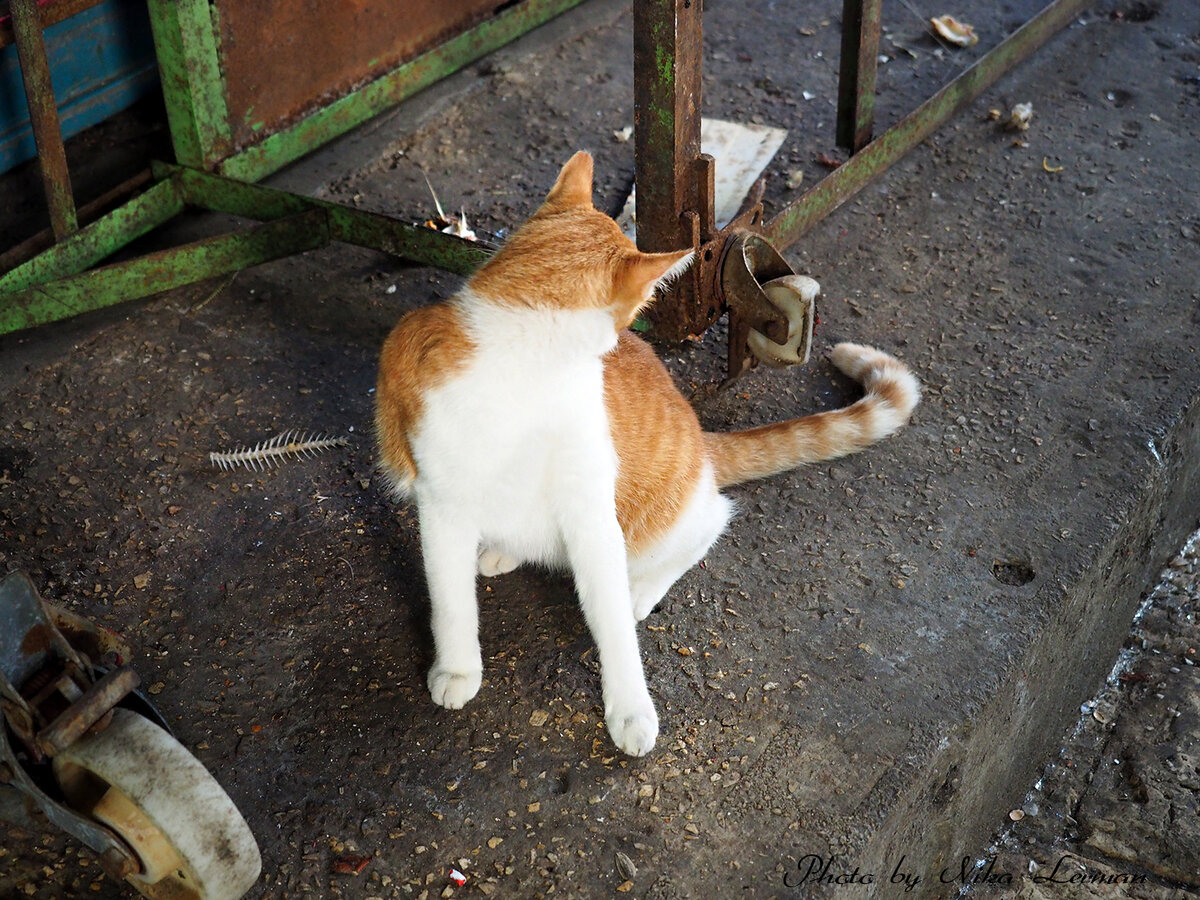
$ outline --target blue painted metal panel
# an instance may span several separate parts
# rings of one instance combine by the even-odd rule
[[[108,0],[46,29],[45,39],[64,137],[68,137],[113,115],[153,89],[159,80],[145,0]],[[15,45],[0,49],[0,173],[36,154]]]

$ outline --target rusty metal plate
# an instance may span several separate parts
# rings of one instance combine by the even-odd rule
[[[505,4],[503,0],[446,0],[435,4],[420,0],[215,0],[220,42],[220,54],[233,140],[238,148],[249,146],[312,111],[326,105],[385,72],[479,23]]]

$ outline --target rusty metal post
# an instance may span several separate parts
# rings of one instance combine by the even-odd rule
[[[637,244],[644,252],[661,252],[697,246],[707,225],[699,221],[700,144],[701,118],[702,13],[700,0],[634,0],[634,45]],[[668,340],[682,340],[690,331],[687,312],[696,303],[694,280],[684,278],[652,307],[648,315],[656,333]]]
[[[881,0],[843,0],[843,23],[838,90],[837,125],[836,135],[837,143],[855,153],[871,142],[873,129],[878,51],[880,36]]]
[[[11,0],[11,19],[25,91],[53,232],[59,240],[79,230],[62,135],[53,89],[40,16],[36,0]]]

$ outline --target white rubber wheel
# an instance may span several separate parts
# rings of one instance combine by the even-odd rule
[[[163,729],[133,711],[117,708],[109,728],[85,737],[54,758],[54,770],[70,806],[112,829],[135,851],[143,870],[126,878],[139,892],[153,900],[239,900],[256,881],[261,870],[261,859],[255,839],[239,811],[207,769]]]

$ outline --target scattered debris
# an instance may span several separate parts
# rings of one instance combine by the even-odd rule
[[[786,186],[789,190],[793,190],[800,186],[804,177],[804,171],[801,169],[796,169],[790,172],[786,181]]]
[[[1021,820],[1026,816],[1022,809],[1018,808],[1010,811],[1009,816],[1009,820],[1016,822]]]
[[[209,452],[210,463],[225,471],[239,466],[258,471],[271,468],[281,461],[290,458],[308,458],[333,448],[347,445],[347,439],[342,437],[331,437],[319,434],[302,434],[294,429],[279,434],[250,448],[244,447],[225,452]]]
[[[625,143],[629,141],[633,134],[633,126],[627,126],[613,132],[613,137],[616,142],[621,143]]]
[[[948,14],[930,19],[933,30],[936,34],[952,44],[961,47],[972,46],[978,42],[978,37],[971,25],[961,22]]]
[[[842,165],[842,161],[831,155],[823,152],[816,157],[815,161],[820,165],[830,169],[836,169]]]
[[[1031,103],[1019,103],[1013,106],[1008,119],[1004,126],[1010,130],[1023,132],[1029,129],[1033,113],[1033,108]]]
[[[1048,162],[1048,157],[1043,157],[1042,168],[1049,173],[1057,173],[1064,170],[1064,166],[1060,165],[1056,166],[1051,166]]]
[[[427,175],[421,171],[434,202],[436,213],[436,218],[428,220],[424,223],[425,227],[462,238],[471,241],[477,241],[476,233],[468,226],[465,214],[465,210],[460,207],[460,215],[456,217],[445,213]]]
[[[346,854],[333,859],[331,870],[334,874],[353,875],[359,875],[371,861],[371,857],[366,855]]]
[[[534,727],[542,727],[549,719],[549,713],[544,710],[535,710],[531,715],[529,719],[529,724]]]
[[[461,886],[465,885],[468,879],[467,876],[454,867],[449,871],[448,876],[456,885]]]

